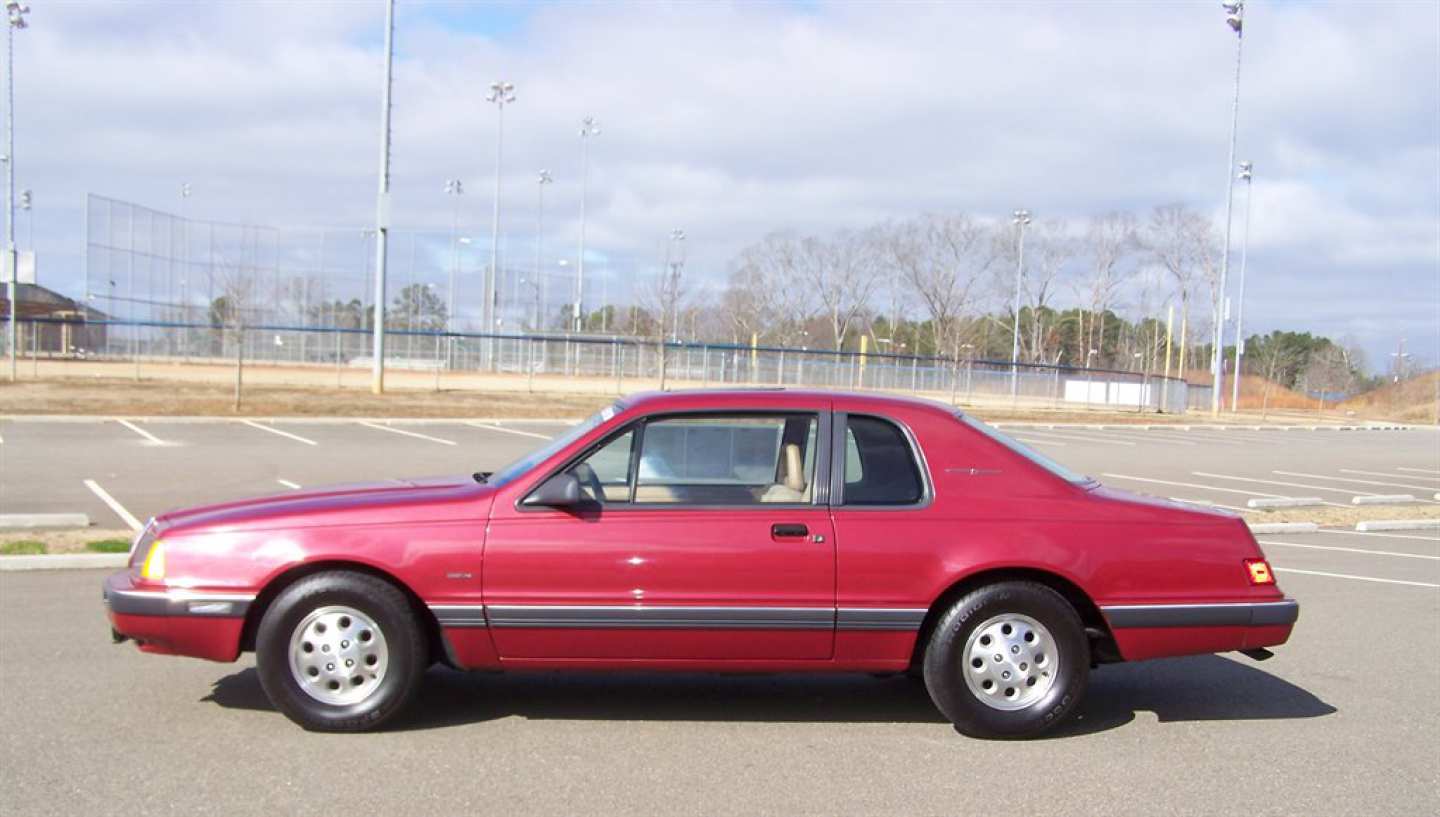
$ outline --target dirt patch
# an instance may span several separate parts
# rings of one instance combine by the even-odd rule
[[[1324,527],[1353,527],[1357,522],[1383,520],[1423,520],[1440,519],[1440,505],[1407,504],[1403,505],[1339,507],[1325,506],[1263,510],[1248,510],[1242,515],[1249,523],[1277,522],[1313,522]]]

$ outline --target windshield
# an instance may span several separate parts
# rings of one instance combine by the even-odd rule
[[[980,421],[962,414],[956,414],[957,418],[965,424],[1066,481],[1076,484],[1086,484],[1094,481],[1092,478],[1071,470],[1045,455],[1008,436]]]
[[[498,487],[503,485],[523,474],[597,427],[611,419],[624,407],[623,402],[618,402],[606,407],[571,428],[542,447],[501,468],[485,480],[486,484]]]

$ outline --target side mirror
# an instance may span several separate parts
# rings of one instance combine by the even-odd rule
[[[554,476],[543,483],[524,499],[523,504],[527,506],[566,507],[581,504],[581,494],[579,481],[574,474],[566,472]]]

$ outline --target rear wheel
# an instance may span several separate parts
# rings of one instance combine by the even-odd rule
[[[1071,714],[1086,690],[1090,660],[1089,647],[1080,618],[1071,605],[1053,589],[1037,583],[1018,581],[983,586],[962,597],[941,616],[926,647],[923,669],[926,686],[938,708],[966,735],[989,738],[1030,737],[1051,729]]]
[[[257,669],[262,685],[273,704],[288,717],[307,729],[322,731],[361,731],[379,726],[400,710],[415,694],[427,662],[425,638],[404,595],[392,585],[373,576],[345,571],[330,571],[306,577],[282,591],[266,611],[258,629],[256,645]]]

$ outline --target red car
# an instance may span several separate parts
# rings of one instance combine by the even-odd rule
[[[277,708],[305,728],[346,732],[379,726],[417,695],[425,669],[437,661],[461,669],[909,672],[921,676],[938,708],[967,736],[1028,736],[1052,728],[1077,709],[1093,665],[1226,650],[1264,658],[1290,635],[1299,607],[1281,593],[1254,537],[1238,517],[1108,489],[938,402],[846,393],[750,390],[651,394],[623,399],[503,470],[461,478],[342,486],[176,511],[153,519],[135,542],[129,568],[106,579],[104,596],[116,640],[133,639],[143,651],[229,661],[253,649],[262,686]]]

